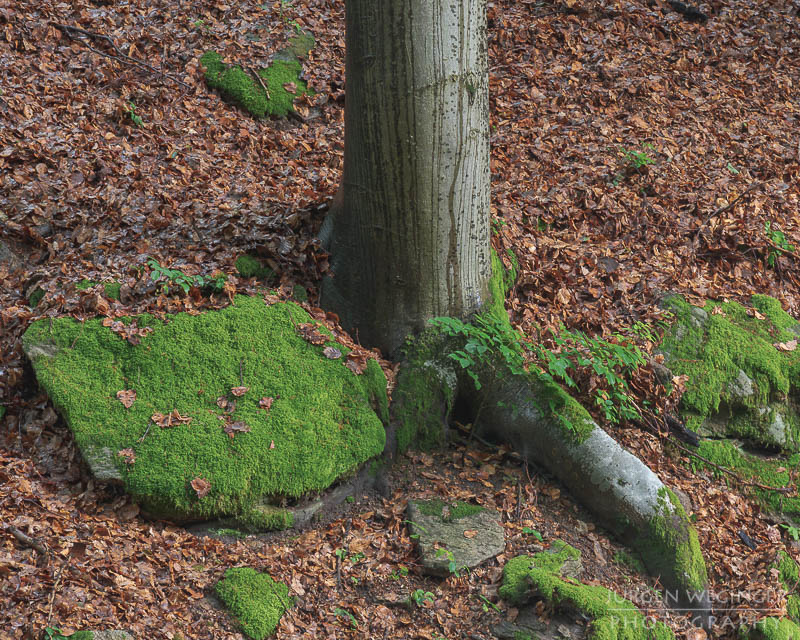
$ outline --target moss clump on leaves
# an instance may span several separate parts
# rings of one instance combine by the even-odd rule
[[[258,259],[248,254],[244,254],[238,257],[234,265],[237,271],[242,277],[249,278],[253,277],[266,280],[271,280],[275,274],[273,270],[267,267],[264,267]]]
[[[103,285],[105,294],[109,299],[120,300],[121,283],[117,282],[108,282]],[[85,291],[97,285],[99,283],[86,279],[82,279],[76,286],[77,291]]]
[[[430,516],[442,516],[442,520],[448,522],[458,520],[483,511],[483,506],[460,502],[447,503],[439,499],[434,499],[425,501],[414,501],[422,514]],[[447,514],[442,513],[447,506]]]
[[[276,531],[291,528],[294,524],[294,515],[290,510],[269,505],[257,505],[236,517],[236,521],[241,527],[249,531]]]
[[[40,303],[46,292],[42,289],[37,287],[30,295],[28,301],[30,307],[36,307]]]
[[[800,640],[800,627],[796,624],[787,618],[764,618],[751,627],[744,626],[740,629],[739,636],[742,640]]]
[[[260,82],[250,73],[239,66],[230,66],[223,63],[221,56],[216,52],[210,51],[201,56],[200,63],[206,68],[205,77],[209,87],[220,91],[224,98],[238,105],[256,118],[262,118],[267,116],[284,117],[294,111],[293,102],[295,98],[311,92],[305,81],[301,79],[302,65],[295,59],[275,60],[267,68],[254,71],[261,78]],[[261,81],[265,85],[269,93],[261,86]]]
[[[22,339],[39,381],[67,421],[84,456],[104,451],[108,464],[113,464],[128,489],[150,513],[180,520],[231,516],[264,517],[251,513],[255,505],[322,490],[384,450],[387,405],[385,379],[377,361],[370,360],[364,373],[358,377],[345,366],[345,359],[327,359],[322,353],[324,345],[314,346],[301,337],[295,327],[313,319],[295,303],[265,304],[262,299],[237,296],[229,308],[194,316],[182,313],[162,321],[146,315],[135,318],[137,328],[152,328],[135,346],[94,318],[82,324],[66,318],[34,322]],[[164,429],[152,419],[156,414],[169,415],[174,411],[184,420]],[[133,404],[127,409],[116,394],[127,389],[136,392]],[[285,522],[286,516],[273,513],[268,516]],[[134,321],[125,320],[129,330]]]
[[[216,586],[216,593],[240,624],[245,634],[255,640],[262,640],[274,632],[282,616],[293,603],[288,594],[288,586],[281,582],[273,580],[267,573],[260,573],[249,567],[227,569],[223,579]]]
[[[800,597],[797,593],[798,588],[800,588],[800,568],[791,556],[783,550],[778,551],[778,560],[776,566],[779,572],[779,579],[781,584],[789,594],[786,601],[786,610],[789,618],[796,622],[800,622]]]
[[[778,301],[767,296],[755,295],[750,299],[755,311],[750,311],[736,302],[708,302],[704,308],[693,307],[677,296],[671,296],[664,305],[677,316],[677,322],[661,347],[668,354],[667,365],[674,374],[688,376],[686,391],[681,400],[681,407],[690,428],[698,429],[711,417],[725,407],[735,415],[728,422],[728,435],[740,437],[769,446],[776,446],[775,437],[765,433],[767,425],[774,417],[771,412],[760,410],[774,400],[784,401],[790,390],[800,387],[800,350],[781,351],[773,345],[798,339],[798,334],[791,330],[799,324],[783,311]],[[786,447],[800,445],[800,425],[788,415],[781,418],[790,424]],[[752,393],[730,393],[743,373],[752,383]]]
[[[588,637],[598,640],[639,640],[646,637],[655,640],[673,640],[675,635],[663,623],[647,620],[634,604],[604,587],[583,584],[561,575],[562,568],[568,561],[580,558],[580,551],[560,541],[554,541],[551,551],[538,553],[531,556],[519,556],[507,561],[503,571],[503,581],[499,591],[500,596],[514,605],[521,605],[533,596],[542,597],[554,606],[578,611],[592,619]]]

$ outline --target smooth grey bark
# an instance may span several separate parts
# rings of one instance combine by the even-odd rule
[[[489,250],[489,135],[486,0],[346,0],[346,93],[344,170],[340,189],[319,237],[331,254],[331,276],[323,281],[321,305],[337,313],[344,327],[362,342],[393,354],[408,334],[422,329],[429,318],[440,316],[467,317],[487,301],[491,264]]]

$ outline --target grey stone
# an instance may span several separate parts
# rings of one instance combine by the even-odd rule
[[[693,326],[697,328],[703,328],[708,319],[708,315],[706,311],[698,307],[693,306],[690,311],[691,316],[690,320]]]
[[[18,257],[4,241],[0,240],[0,265],[6,264],[11,271],[12,271],[21,266],[21,262]]]
[[[135,640],[134,636],[129,633],[129,632],[121,630],[108,630],[104,631],[93,631],[93,640]]]
[[[728,383],[728,393],[734,398],[743,400],[754,395],[755,391],[754,383],[747,375],[744,371],[740,369],[736,378]]]
[[[412,535],[419,535],[418,542],[421,554],[423,570],[426,574],[445,577],[449,575],[450,553],[457,569],[466,567],[471,569],[503,552],[505,548],[504,530],[499,522],[499,514],[495,511],[484,508],[479,512],[456,519],[449,520],[441,515],[425,515],[414,501],[410,499],[408,509],[408,518],[411,523]],[[445,548],[447,552],[438,551]]]
[[[115,459],[116,453],[107,447],[101,447],[88,444],[82,448],[82,455],[92,474],[98,481],[116,484],[123,484],[123,478],[115,464]]]
[[[766,435],[770,438],[777,444],[782,446],[786,444],[787,440],[787,433],[788,429],[781,411],[774,407],[771,411],[770,419],[766,428]],[[769,409],[762,410],[766,413]]]
[[[527,637],[540,640],[578,640],[587,637],[587,627],[576,621],[577,615],[572,616],[562,613],[556,613],[543,620],[532,605],[520,608],[519,613],[514,622],[502,621],[492,627],[492,632],[495,637],[504,640],[516,640],[521,637]]]

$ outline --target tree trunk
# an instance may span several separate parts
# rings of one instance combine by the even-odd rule
[[[322,229],[321,240],[331,254],[332,275],[323,282],[321,304],[339,315],[343,326],[364,343],[392,354],[408,334],[420,330],[431,317],[442,316],[466,317],[486,303],[491,269],[489,249],[489,202],[488,79],[486,21],[486,0],[346,0],[346,95],[344,172],[339,193]]]

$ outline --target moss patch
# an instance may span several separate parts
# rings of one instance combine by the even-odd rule
[[[756,623],[751,629],[745,626],[741,629],[739,635],[742,640],[800,640],[800,628],[793,622],[787,618],[765,618]]]
[[[236,259],[235,266],[236,270],[242,277],[249,278],[254,277],[259,279],[270,280],[275,276],[274,271],[268,267],[264,267],[260,261],[255,257],[247,254],[243,254]]]
[[[108,282],[103,285],[105,294],[109,299],[120,300],[121,283],[117,282]],[[77,283],[75,288],[79,291],[85,291],[95,286],[100,283],[86,279],[84,279]]]
[[[422,514],[433,516],[442,516],[442,521],[451,522],[484,511],[482,506],[460,502],[447,503],[439,499],[424,501],[414,501]],[[443,510],[446,506],[448,510],[448,514],[443,517]]]
[[[768,427],[775,420],[774,409],[767,410],[771,402],[785,403],[788,394],[797,392],[800,380],[800,351],[787,352],[776,349],[774,344],[799,338],[792,329],[799,324],[781,309],[779,301],[767,296],[754,295],[750,301],[756,311],[749,311],[738,303],[708,302],[703,309],[693,307],[677,296],[670,297],[664,304],[677,316],[677,322],[661,347],[668,354],[667,365],[675,375],[688,375],[686,391],[681,400],[681,408],[689,427],[698,430],[718,412],[731,413],[730,418],[725,420],[727,435],[742,438],[771,447],[778,445],[793,449],[800,445],[800,427],[794,411],[787,409],[779,420],[788,427],[786,442],[780,442]],[[752,386],[747,393],[731,392],[744,379],[746,387]]]
[[[288,595],[288,586],[281,582],[275,581],[267,573],[260,573],[249,567],[227,569],[223,579],[216,585],[216,593],[240,624],[244,633],[255,640],[261,640],[274,632],[282,616],[292,604],[292,599]]]
[[[793,474],[800,472],[800,454],[794,454],[786,458],[765,458],[745,453],[734,441],[704,440],[697,449],[698,454],[716,464],[735,471],[745,479],[754,480],[763,485],[779,488],[794,484]],[[752,487],[750,491],[761,504],[772,510],[795,518],[800,517],[800,498]],[[692,461],[693,465],[699,468],[707,466],[699,461]],[[712,474],[717,472],[711,467]]]
[[[256,118],[262,118],[267,116],[284,117],[294,111],[293,104],[294,99],[311,92],[305,81],[301,79],[302,65],[295,59],[273,61],[267,68],[259,69],[255,71],[267,88],[268,94],[251,73],[236,65],[230,66],[223,63],[221,56],[216,52],[210,51],[201,56],[200,63],[206,68],[205,79],[210,87],[220,91],[224,98],[239,106]],[[294,87],[293,93],[287,90],[286,86]]]
[[[262,299],[238,296],[229,308],[194,316],[179,313],[163,322],[146,315],[135,319],[137,326],[154,329],[134,346],[95,319],[81,324],[66,318],[36,322],[24,333],[23,342],[39,381],[68,422],[85,457],[104,450],[128,489],[152,514],[173,518],[196,519],[227,516],[260,517],[264,514],[249,514],[255,505],[322,490],[383,450],[387,409],[385,379],[377,362],[371,359],[363,376],[354,376],[341,359],[329,360],[322,355],[323,346],[310,345],[294,328],[313,319],[295,303],[265,304]],[[150,419],[156,413],[167,415],[174,411],[192,421],[162,429]],[[115,395],[124,389],[137,392],[133,405],[127,410]],[[199,477],[211,484],[209,492],[201,497],[190,483]],[[131,463],[116,453],[129,448],[136,458]],[[246,386],[243,395],[235,396],[231,389]],[[229,435],[224,427],[238,425]]]
[[[775,566],[779,571],[779,579],[782,586],[788,593],[786,604],[787,615],[796,623],[800,621],[800,595],[797,593],[800,588],[800,568],[791,556],[781,549],[778,553],[778,560]]]
[[[540,596],[555,606],[579,611],[592,619],[589,637],[598,640],[637,640],[646,637],[656,640],[667,640],[675,638],[672,631],[662,623],[648,621],[632,603],[604,587],[587,585],[561,575],[562,568],[568,561],[578,559],[581,555],[576,549],[560,541],[555,541],[550,552],[538,553],[532,556],[519,556],[508,561],[503,569],[503,581],[499,591],[501,597],[515,605],[521,605],[532,596]]]

